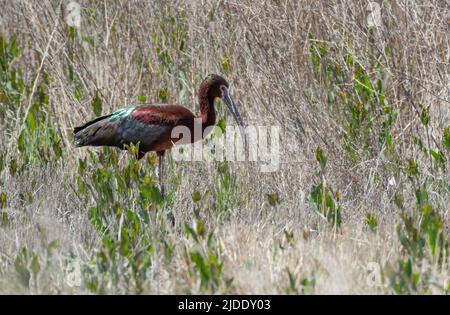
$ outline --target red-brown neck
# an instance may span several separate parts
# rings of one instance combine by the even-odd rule
[[[200,114],[199,116],[202,120],[202,127],[203,131],[206,127],[212,126],[215,124],[216,120],[215,110],[214,106],[214,102],[215,96],[211,96],[209,92],[209,86],[205,85],[200,87],[199,96]]]

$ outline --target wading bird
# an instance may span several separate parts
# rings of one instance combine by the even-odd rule
[[[164,197],[163,164],[163,158],[165,151],[171,148],[175,144],[193,143],[202,139],[216,122],[214,104],[215,98],[222,98],[229,108],[241,131],[243,141],[245,146],[245,137],[243,131],[243,122],[235,104],[229,94],[229,84],[224,78],[218,75],[212,74],[206,77],[200,85],[199,92],[200,115],[196,116],[184,106],[163,104],[153,104],[129,107],[121,109],[108,115],[102,116],[74,129],[74,142],[77,147],[88,146],[112,146],[124,149],[131,144],[135,145],[139,144],[138,158],[141,159],[148,151],[155,151],[159,158],[159,177],[161,193]],[[180,125],[189,128],[191,137],[187,139],[172,134],[172,130]],[[201,135],[196,135],[197,128],[201,128]]]

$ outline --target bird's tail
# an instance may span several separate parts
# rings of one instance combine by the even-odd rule
[[[81,126],[74,128],[74,143],[76,147],[88,146],[89,145],[95,146],[108,145],[114,145],[114,141],[116,137],[116,133],[117,125],[115,122],[111,122],[108,118],[112,115],[105,115],[97,118]]]

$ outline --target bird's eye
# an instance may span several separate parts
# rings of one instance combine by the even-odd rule
[[[228,94],[228,90],[226,86],[225,85],[221,85],[220,88],[223,97]]]

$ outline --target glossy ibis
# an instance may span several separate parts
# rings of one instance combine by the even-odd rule
[[[200,116],[196,116],[184,106],[164,104],[149,104],[124,108],[105,116],[99,117],[81,126],[74,129],[74,142],[77,147],[88,146],[114,146],[123,149],[130,144],[139,145],[138,159],[142,158],[146,152],[155,151],[159,158],[159,176],[161,192],[164,197],[163,168],[163,158],[165,150],[170,149],[174,144],[189,143],[201,140],[209,131],[204,132],[206,128],[214,125],[216,121],[214,102],[216,98],[222,98],[229,108],[241,131],[245,143],[242,120],[235,104],[229,94],[229,83],[220,75],[210,74],[202,82],[199,89]],[[172,136],[172,130],[178,126],[184,126],[190,129],[191,135],[190,139],[186,139]],[[194,128],[199,128],[203,131],[199,138],[195,135]]]

